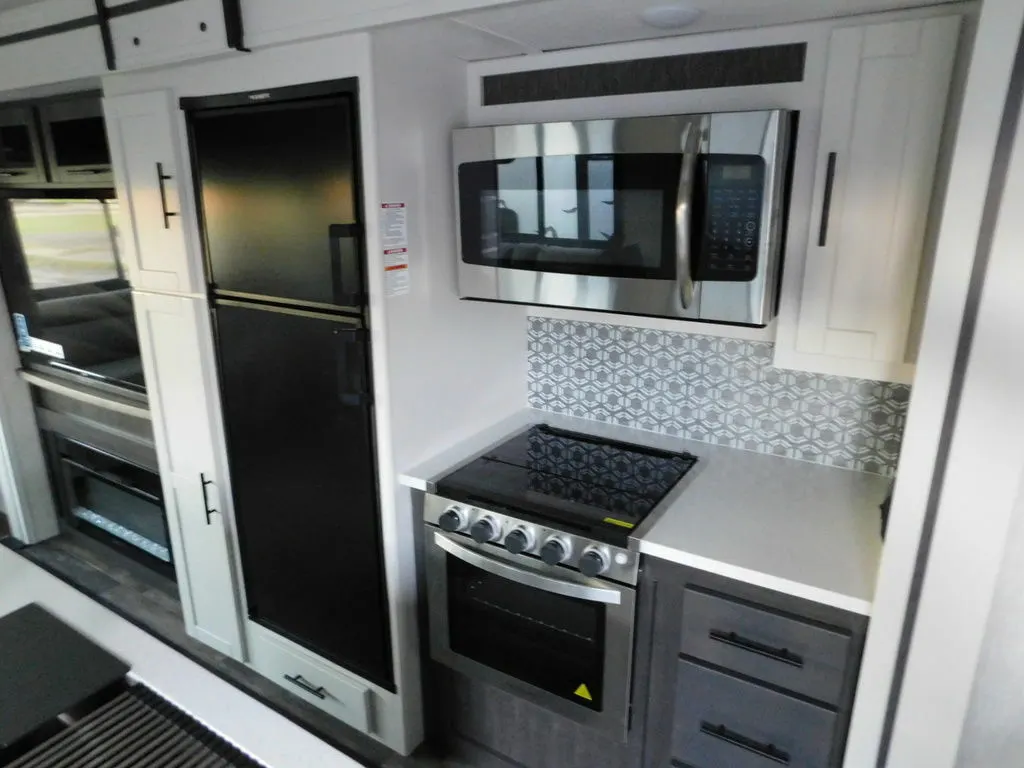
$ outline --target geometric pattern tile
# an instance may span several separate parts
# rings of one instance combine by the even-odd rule
[[[773,344],[710,336],[535,317],[529,317],[529,403],[537,409],[649,430],[686,438],[888,476],[895,474],[910,394],[908,385],[778,369],[772,366]]]

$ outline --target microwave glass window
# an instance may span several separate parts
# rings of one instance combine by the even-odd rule
[[[463,258],[467,263],[537,271],[617,277],[675,279],[675,214],[681,166],[680,155],[572,155],[536,157],[462,164],[459,173]]]
[[[453,652],[592,710],[602,711],[605,646],[605,608],[603,604],[586,602],[525,586],[491,574],[448,556],[449,643]],[[590,698],[580,695],[582,685]]]
[[[57,164],[63,167],[76,166],[110,165],[110,160],[103,117],[82,118],[49,122],[49,126]]]
[[[140,392],[145,389],[130,288],[120,256],[119,235],[115,222],[119,210],[116,198],[16,199],[0,202],[0,243],[12,246],[0,248],[0,271],[17,343],[30,366],[59,369]]]
[[[7,125],[0,127],[0,166],[8,168],[15,168],[34,167],[35,161],[29,125]]]

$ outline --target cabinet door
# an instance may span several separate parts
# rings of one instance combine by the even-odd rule
[[[186,162],[182,155],[178,131],[180,118],[169,91],[158,91],[104,99],[104,109],[118,198],[123,202],[119,226],[122,233],[121,242],[132,288],[139,290],[186,294],[201,292],[203,283],[200,258],[191,259],[185,230],[186,222],[191,220],[183,209],[191,201],[186,189]]]
[[[45,183],[46,179],[39,138],[31,107],[9,108],[0,110],[0,182],[1,186]]]
[[[794,349],[778,346],[777,366],[883,380],[910,380],[914,368],[906,363],[909,328],[914,305],[948,93],[959,34],[959,15],[835,30],[830,43],[811,227]]]
[[[189,634],[223,653],[242,658],[241,617],[227,512],[230,495],[216,446],[220,444],[216,417],[209,321],[204,299],[135,293],[134,302],[145,373],[183,610]]]
[[[43,104],[39,108],[45,147],[52,178],[55,183],[73,185],[77,187],[94,186],[110,186],[112,182],[111,164],[101,101],[97,96],[83,99],[64,100]]]
[[[182,0],[178,2],[161,4],[150,3],[142,9],[119,14],[119,7],[134,4],[132,0],[108,0],[107,4],[112,16],[110,24],[118,70],[130,70],[213,55],[228,50],[225,25],[225,3],[221,0]]]

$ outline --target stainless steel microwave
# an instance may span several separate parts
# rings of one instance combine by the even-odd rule
[[[454,131],[460,257],[458,279],[461,298],[564,307],[764,327],[775,314],[780,273],[794,112],[773,110],[469,128]]]

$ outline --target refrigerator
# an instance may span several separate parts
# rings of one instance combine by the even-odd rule
[[[352,80],[237,95],[181,100],[187,119],[218,363],[218,376],[249,619],[382,687],[395,690],[379,514],[365,264],[361,215],[356,81]]]

